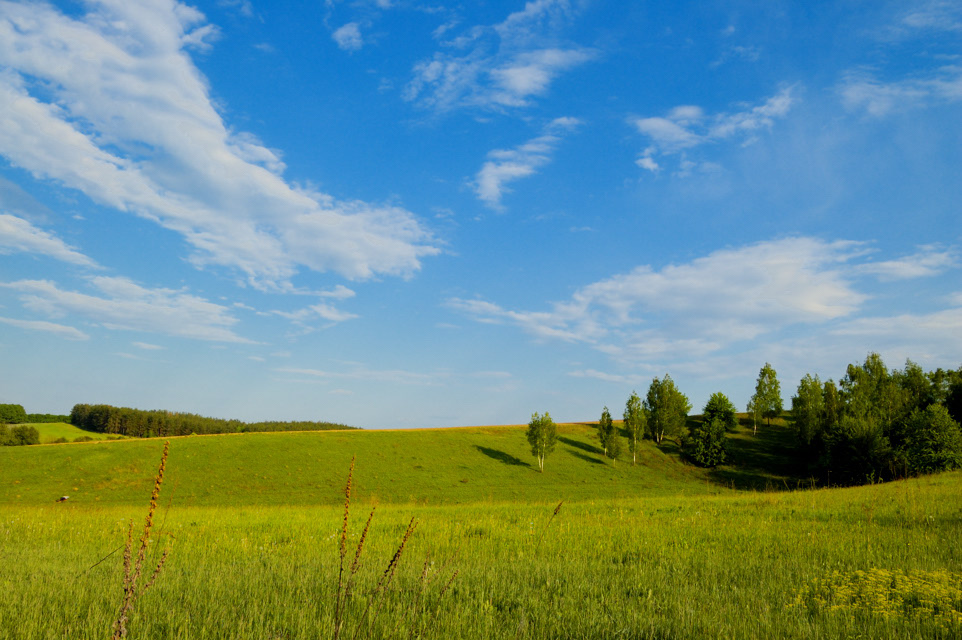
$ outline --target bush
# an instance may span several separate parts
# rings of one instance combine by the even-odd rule
[[[916,409],[905,423],[905,459],[909,470],[915,473],[930,473],[962,467],[962,432],[958,423],[954,421],[944,406],[933,404],[922,410]]]
[[[15,446],[39,444],[39,432],[36,427],[25,425],[16,425],[10,431],[10,444]]]
[[[51,442],[51,443],[58,444],[63,443],[67,443],[69,442],[67,438],[63,437],[59,437]]]
[[[94,440],[95,439],[89,436],[79,436],[72,441],[75,442],[89,442]]]
[[[683,451],[688,458],[697,465],[707,467],[713,467],[724,463],[728,457],[725,445],[726,420],[721,416],[716,415],[709,420],[697,423],[692,427],[690,433],[685,439],[683,445]]]

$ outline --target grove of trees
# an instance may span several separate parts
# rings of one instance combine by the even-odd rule
[[[925,372],[915,362],[907,361],[903,369],[888,370],[878,353],[872,353],[860,364],[850,364],[839,383],[807,374],[802,378],[793,397],[790,418],[797,440],[800,454],[811,472],[834,484],[854,484],[958,468],[962,467],[962,430],[959,425],[962,394],[962,370]]]
[[[193,414],[156,410],[148,411],[104,405],[76,404],[70,413],[70,422],[77,427],[90,431],[136,437],[161,437],[181,435],[273,431],[310,431],[354,428],[335,423],[299,421],[289,422],[274,421],[247,423],[237,420],[228,420],[205,417]]]

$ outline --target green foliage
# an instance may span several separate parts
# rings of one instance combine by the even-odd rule
[[[825,452],[822,457],[821,466],[825,471],[829,482],[834,485],[855,485],[882,479],[883,473],[888,469],[892,451],[889,442],[878,423],[868,416],[844,415],[839,421],[827,429],[825,435]]]
[[[713,467],[725,463],[727,459],[727,451],[725,445],[726,426],[723,418],[714,414],[710,419],[697,422],[692,426],[689,434],[683,441],[683,451],[688,459],[700,466],[707,467]]]
[[[691,408],[688,398],[678,390],[670,376],[666,374],[664,379],[654,378],[649,388],[643,405],[648,414],[648,431],[654,441],[660,444],[665,437],[677,437],[683,433],[687,415]]]
[[[957,422],[962,423],[962,367],[960,370],[954,373],[954,380],[947,385],[944,404],[951,417]]]
[[[205,417],[193,414],[156,410],[148,411],[104,405],[76,404],[70,413],[70,422],[77,427],[90,431],[136,437],[164,437],[181,435],[280,431],[311,431],[353,429],[349,426],[328,422],[313,422],[303,421],[291,422],[271,421],[252,423],[245,423],[238,420],[228,420]]]
[[[782,399],[780,393],[780,386],[775,369],[767,362],[760,371],[756,383],[755,391],[748,405],[748,410],[753,416],[753,424],[757,429],[757,420],[759,416],[765,419],[770,427],[771,419],[778,417],[783,411]]]
[[[40,441],[38,428],[32,426],[20,424],[10,428],[10,435],[8,439],[9,444],[16,446],[30,445],[39,444]]]
[[[598,423],[598,437],[603,447],[605,456],[609,457],[609,450],[614,442],[617,438],[617,434],[608,408],[605,406]]]
[[[823,390],[823,386],[817,375],[813,377],[807,373],[799,383],[796,394],[792,398],[791,421],[800,443],[806,447],[821,441],[825,426],[826,406]]]
[[[66,423],[70,421],[70,415],[44,414],[26,414],[27,419],[26,422],[36,424]]]
[[[929,473],[949,470],[962,467],[962,433],[959,425],[942,405],[932,404],[923,410],[915,409],[907,421],[906,428],[906,460],[910,470],[914,473]]]
[[[27,415],[22,405],[16,404],[0,404],[0,423],[15,424],[20,424],[28,422]]]
[[[632,465],[636,464],[639,441],[644,438],[645,433],[647,429],[648,414],[643,407],[640,397],[633,391],[626,403],[626,406],[623,414],[624,424],[624,428],[627,434],[629,451],[632,455]]]
[[[726,431],[734,431],[737,425],[736,407],[723,392],[715,392],[706,403],[703,409],[703,421],[708,422],[717,419],[723,426]]]
[[[532,454],[537,458],[540,470],[543,474],[545,457],[554,450],[557,437],[557,429],[548,412],[541,416],[537,412],[533,414],[527,430],[527,439],[530,446]]]

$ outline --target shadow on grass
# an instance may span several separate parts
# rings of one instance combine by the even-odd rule
[[[558,436],[558,441],[570,446],[571,447],[579,449],[586,452],[598,455],[603,455],[604,450],[591,444],[569,438]]]
[[[493,459],[508,465],[517,466],[522,466],[532,468],[529,463],[507,453],[502,451],[478,445],[474,447],[483,454]]]
[[[596,457],[589,456],[575,449],[569,448],[569,452],[574,456],[583,460],[590,463],[599,464],[604,464],[604,462]]]
[[[741,418],[738,427],[726,435],[726,445],[729,455],[729,463],[710,472],[711,477],[716,483],[743,490],[769,490],[782,491],[795,488],[806,482],[804,465],[797,454],[794,434],[784,419],[774,420],[771,425],[760,423],[754,435],[750,419]]]

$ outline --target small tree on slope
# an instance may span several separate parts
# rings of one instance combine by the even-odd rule
[[[531,446],[532,454],[537,458],[540,470],[543,474],[544,466],[544,460],[547,454],[551,453],[555,446],[557,435],[556,426],[547,411],[542,417],[537,412],[533,414],[527,430],[527,440]]]

